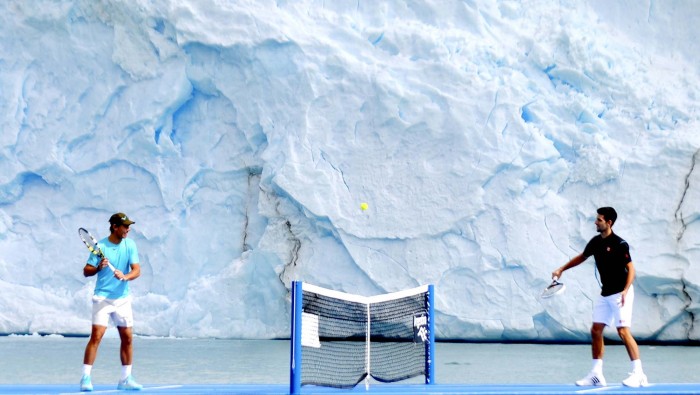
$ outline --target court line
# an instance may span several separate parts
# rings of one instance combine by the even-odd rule
[[[165,390],[169,389],[182,388],[184,385],[168,385],[166,386],[144,387],[144,389],[149,391],[154,390]],[[91,394],[102,394],[118,392],[124,392],[124,390],[112,389],[108,390],[99,390],[88,392]],[[76,395],[80,394],[85,395],[87,392],[76,391],[78,392],[65,392],[59,394],[61,395]],[[139,391],[131,391],[137,393]]]
[[[161,390],[168,389],[181,388],[184,386],[182,385],[165,385],[167,386],[162,386],[150,387],[146,388],[150,391],[151,390]]]
[[[590,389],[575,391],[575,393],[588,393],[601,392],[610,390],[614,390],[622,388],[622,386],[604,386],[602,387],[601,387]]]

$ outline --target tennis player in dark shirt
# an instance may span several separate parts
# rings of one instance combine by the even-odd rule
[[[583,252],[573,258],[563,266],[552,272],[553,277],[561,278],[563,272],[582,263],[590,256],[594,256],[596,266],[601,278],[602,288],[601,294],[595,302],[593,312],[593,323],[591,328],[593,365],[590,374],[575,383],[580,386],[605,386],[606,382],[603,373],[604,338],[603,333],[605,326],[615,326],[620,337],[625,346],[631,361],[632,371],[627,379],[623,380],[622,384],[631,387],[649,386],[647,378],[642,369],[638,346],[630,330],[633,309],[634,293],[633,281],[635,276],[635,271],[627,242],[613,232],[612,227],[617,218],[617,212],[611,207],[598,208],[595,224],[599,234],[590,240]]]

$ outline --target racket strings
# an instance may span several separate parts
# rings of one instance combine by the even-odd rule
[[[88,248],[90,252],[102,258],[104,257],[103,253],[99,247],[97,242],[91,234],[87,230],[83,228],[79,228],[79,235],[81,239]]]
[[[553,296],[563,291],[565,287],[563,283],[558,282],[557,280],[553,280],[551,284],[546,288],[543,291],[541,296],[546,298],[547,297]]]

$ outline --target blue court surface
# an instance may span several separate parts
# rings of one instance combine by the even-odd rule
[[[638,388],[631,388],[613,384],[603,387],[579,387],[572,385],[551,384],[535,385],[530,384],[518,385],[514,384],[502,385],[461,385],[455,384],[417,385],[383,384],[370,386],[368,390],[361,384],[350,390],[308,386],[302,387],[301,394],[355,394],[360,393],[383,394],[469,394],[482,395],[521,394],[525,395],[540,394],[700,394],[700,384],[687,384],[652,384],[648,387]],[[118,391],[114,386],[96,385],[92,394],[122,393],[143,394],[236,394],[266,395],[289,394],[289,385],[225,385],[221,384],[209,385],[194,384],[192,385],[146,385],[142,391]],[[80,394],[77,384],[67,385],[0,385],[0,394]]]

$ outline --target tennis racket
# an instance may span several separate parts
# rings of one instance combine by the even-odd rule
[[[84,228],[79,228],[79,236],[90,252],[102,259],[106,257],[104,255],[99,247],[96,239]],[[108,260],[108,265],[112,272],[116,271],[115,267]]]
[[[541,298],[548,298],[553,296],[559,294],[565,290],[565,285],[558,281],[558,277],[553,277],[551,284],[544,289],[541,294]]]

